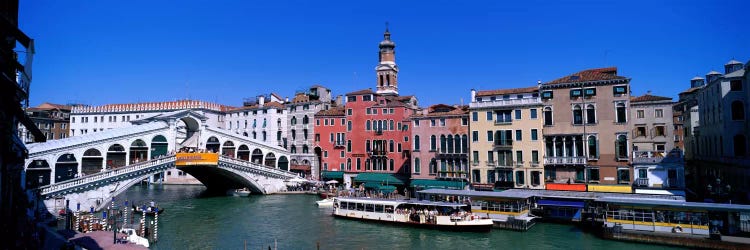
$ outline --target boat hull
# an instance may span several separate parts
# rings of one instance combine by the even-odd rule
[[[377,219],[350,217],[350,216],[335,214],[334,212],[333,216],[339,218],[361,221],[392,225],[397,226],[402,226],[419,228],[432,229],[444,231],[465,232],[489,232],[493,229],[493,224],[485,225],[475,225],[477,224],[468,225],[452,224],[454,225],[446,224],[431,224],[411,222],[406,222],[386,220],[381,220]]]

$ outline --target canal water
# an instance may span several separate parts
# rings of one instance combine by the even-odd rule
[[[164,185],[143,185],[132,187],[117,198],[117,202],[127,201],[140,203],[153,199],[166,211],[159,216],[158,241],[150,249],[246,249],[267,249],[275,245],[280,249],[316,249],[317,245],[322,249],[605,249],[609,250],[622,249],[664,249],[668,247],[604,240],[569,225],[539,223],[526,232],[516,232],[496,229],[489,233],[447,232],[353,221],[332,218],[330,208],[319,208],[314,204],[318,196],[308,195],[252,195],[248,197],[217,196],[207,194],[204,186]]]

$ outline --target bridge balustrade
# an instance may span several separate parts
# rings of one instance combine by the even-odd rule
[[[223,161],[232,164],[247,167],[258,171],[265,172],[269,172],[278,176],[289,178],[293,178],[299,175],[296,173],[279,169],[267,167],[248,161],[241,160],[234,158],[228,157],[220,154],[220,161]]]
[[[41,194],[44,195],[92,183],[119,176],[146,169],[175,161],[175,156],[173,155],[162,158],[154,159],[149,161],[133,164],[126,167],[110,170],[90,175],[85,176],[81,178],[74,179],[53,184],[47,186],[41,187]]]

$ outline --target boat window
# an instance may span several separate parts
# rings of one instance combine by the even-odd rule
[[[374,204],[365,204],[365,211],[369,212],[373,212],[374,210]]]
[[[364,204],[362,203],[357,203],[356,206],[356,210],[361,211],[365,210],[364,209]]]
[[[374,206],[375,212],[379,213],[383,213],[384,209],[384,206],[379,204],[377,204]]]
[[[340,207],[343,209],[348,209],[348,202],[340,202]]]
[[[348,210],[355,210],[356,206],[356,203],[350,202],[348,204]]]
[[[394,207],[391,205],[385,205],[385,213],[393,213],[394,211]]]

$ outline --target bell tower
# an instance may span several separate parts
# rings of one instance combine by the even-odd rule
[[[388,24],[386,21],[386,28],[384,34],[384,40],[379,43],[379,63],[376,67],[377,86],[377,93],[384,95],[398,95],[398,67],[395,62],[395,43],[391,39],[391,35],[388,28]]]

